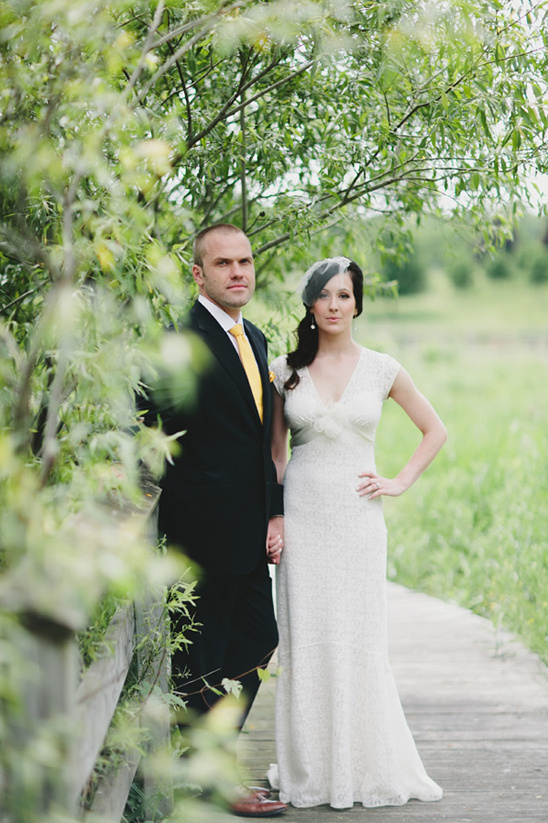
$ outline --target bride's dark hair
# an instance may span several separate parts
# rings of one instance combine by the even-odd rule
[[[331,277],[336,275],[340,269],[334,270],[330,276],[329,269],[319,263],[312,273],[303,291],[303,297],[307,294],[311,295],[308,301],[311,305],[305,304],[306,315],[300,322],[295,332],[297,343],[296,349],[287,355],[287,365],[293,370],[283,387],[287,390],[291,390],[297,387],[300,380],[297,370],[309,365],[313,362],[318,350],[318,331],[313,321],[312,306],[320,292]],[[363,312],[363,271],[354,261],[350,261],[345,271],[350,274],[354,298],[356,303],[356,317]]]

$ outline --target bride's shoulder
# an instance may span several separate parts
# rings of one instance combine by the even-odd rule
[[[385,352],[380,351],[362,346],[361,347],[361,352],[362,356],[366,357],[373,361],[382,362],[395,361],[395,358],[391,355]]]
[[[289,378],[292,372],[291,368],[287,363],[287,355],[282,355],[274,359],[269,367],[270,373],[270,381],[273,382],[279,394],[283,395],[283,388],[285,383]]]
[[[279,356],[272,361],[270,365],[270,369],[278,374],[284,374],[290,370],[290,368],[287,364],[287,356],[288,355],[284,354]]]
[[[386,373],[395,376],[400,367],[400,363],[391,355],[387,353],[364,347],[362,347],[362,357],[370,368],[378,372]]]

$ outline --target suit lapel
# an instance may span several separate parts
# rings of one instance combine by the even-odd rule
[[[224,330],[211,314],[198,301],[190,311],[191,322],[195,329],[202,337],[219,363],[228,373],[238,387],[248,405],[260,424],[260,420],[249,382],[238,353]],[[264,382],[266,369],[265,358],[260,356],[257,350],[257,344],[255,340],[251,340],[251,344],[258,363],[263,385],[263,392],[265,392]],[[246,324],[246,332],[250,337],[250,330]]]

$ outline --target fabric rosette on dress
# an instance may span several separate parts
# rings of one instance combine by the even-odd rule
[[[348,425],[347,416],[343,407],[338,403],[330,407],[324,408],[318,415],[313,423],[313,427],[316,432],[330,439],[337,439]]]

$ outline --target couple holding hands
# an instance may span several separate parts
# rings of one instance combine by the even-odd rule
[[[200,376],[195,404],[189,409],[157,409],[167,434],[184,431],[179,452],[165,468],[158,527],[172,545],[178,546],[201,567],[195,619],[200,626],[189,645],[174,654],[171,667],[175,691],[185,694],[189,710],[203,714],[219,699],[215,691],[225,677],[242,682],[242,726],[260,684],[256,669],[266,666],[279,642],[276,711],[277,764],[269,770],[270,783],[279,791],[279,801],[261,789],[247,789],[234,803],[231,811],[240,816],[263,817],[282,814],[288,806],[309,807],[326,804],[341,810],[359,802],[367,807],[403,804],[412,797],[427,801],[441,799],[442,791],[426,774],[402,710],[388,660],[385,612],[386,536],[381,496],[399,496],[415,482],[437,454],[447,437],[442,421],[402,367],[391,356],[361,347],[352,338],[353,319],[363,311],[363,273],[356,263],[344,257],[324,259],[310,267],[300,288],[305,314],[297,330],[297,349],[268,365],[266,339],[260,330],[242,318],[242,309],[252,297],[256,283],[249,238],[234,225],[220,224],[201,231],[195,238],[193,276],[200,292],[184,326],[201,338],[211,353],[208,366]],[[385,399],[397,402],[422,434],[417,448],[394,479],[377,474],[374,451],[375,431]],[[268,563],[277,566],[277,624]]]

